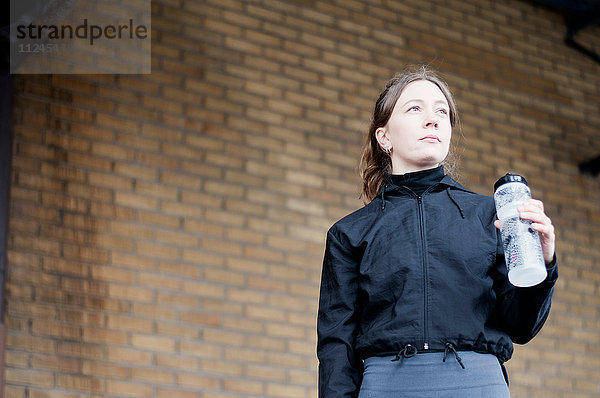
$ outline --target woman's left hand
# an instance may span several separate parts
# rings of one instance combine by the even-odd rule
[[[519,215],[521,219],[532,221],[531,227],[539,233],[544,259],[547,264],[551,263],[554,257],[555,249],[555,234],[551,219],[544,213],[544,207],[543,202],[535,199],[529,199],[518,208]],[[500,221],[496,219],[495,226],[500,229]]]

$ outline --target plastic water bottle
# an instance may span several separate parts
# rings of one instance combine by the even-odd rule
[[[497,181],[494,186],[494,198],[498,217],[500,221],[500,229],[508,273],[509,283],[519,287],[528,287],[533,286],[543,281],[547,275],[542,249],[538,232],[531,228],[531,221],[520,219],[517,208],[524,202],[531,198],[531,193],[525,178],[519,175],[508,173]]]

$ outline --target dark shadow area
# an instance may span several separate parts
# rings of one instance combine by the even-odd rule
[[[600,0],[531,0],[535,3],[541,4],[563,15],[565,20],[566,30],[564,41],[566,45],[578,51],[587,56],[596,62],[600,63],[600,55],[588,48],[584,45],[575,40],[575,35],[582,30],[600,24]]]

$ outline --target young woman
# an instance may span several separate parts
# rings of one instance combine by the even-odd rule
[[[509,284],[493,198],[471,192],[444,173],[444,164],[449,152],[452,130],[457,122],[456,105],[446,84],[430,70],[422,69],[391,79],[377,100],[362,159],[363,196],[367,205],[336,222],[328,232],[323,266],[318,319],[319,397],[487,397],[509,397],[508,380],[503,363],[511,358],[514,343],[525,344],[539,332],[549,313],[554,284],[558,276],[554,248],[554,229],[539,200],[530,200],[519,208],[521,218],[529,220],[540,235],[548,273],[546,280],[534,287],[517,288]]]

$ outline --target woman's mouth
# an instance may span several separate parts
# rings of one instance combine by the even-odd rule
[[[434,135],[428,135],[420,139],[423,141],[432,142],[441,142],[440,138],[438,136]]]

